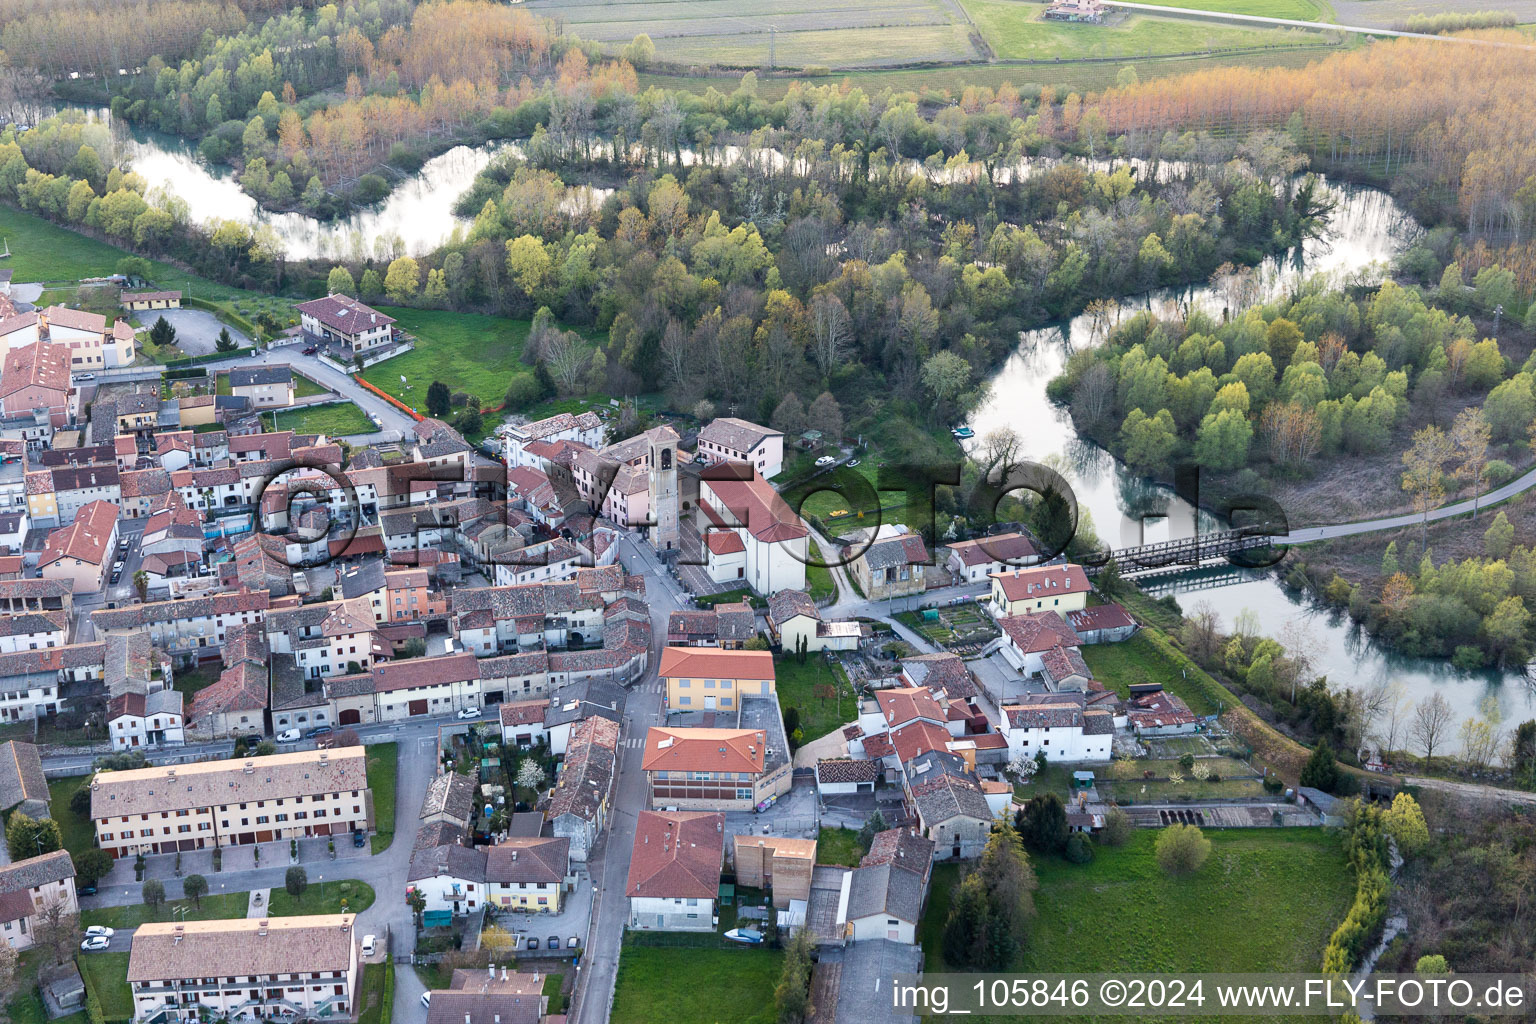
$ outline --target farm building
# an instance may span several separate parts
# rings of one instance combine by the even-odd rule
[[[1105,15],[1104,5],[1098,0],[1056,0],[1048,6],[1043,17],[1048,20],[1090,23],[1101,23]]]

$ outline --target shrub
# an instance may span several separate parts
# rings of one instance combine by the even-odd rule
[[[1172,877],[1182,877],[1195,873],[1201,868],[1210,854],[1211,844],[1196,825],[1175,824],[1164,829],[1155,842],[1155,854],[1160,866]]]
[[[1088,864],[1094,859],[1094,853],[1092,843],[1088,836],[1082,833],[1073,833],[1068,840],[1065,852],[1066,859],[1075,864]]]
[[[1119,807],[1112,807],[1108,813],[1102,835],[1103,841],[1111,847],[1119,847],[1128,841],[1135,827],[1128,814]]]

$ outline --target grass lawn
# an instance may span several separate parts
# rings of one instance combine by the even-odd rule
[[[772,1024],[776,1020],[773,993],[782,972],[783,952],[761,948],[716,949],[624,945],[620,959],[610,1024],[708,1024],[729,1021],[733,1024]]]
[[[806,576],[808,592],[814,600],[836,596],[836,586],[831,567],[806,565]],[[810,553],[813,558],[823,562],[828,561],[816,540],[810,539]]]
[[[294,380],[296,397],[305,397],[330,393],[328,389],[307,377],[300,374],[294,374]]]
[[[371,852],[377,854],[388,848],[394,837],[397,767],[397,743],[390,743],[367,746],[367,781],[373,797],[375,821],[375,833],[371,838]]]
[[[366,369],[362,375],[368,382],[409,405],[424,409],[427,387],[434,381],[442,381],[454,391],[466,391],[476,396],[482,407],[499,406],[512,379],[533,373],[519,358],[530,327],[530,321],[454,312],[381,307],[397,319],[399,328],[417,337],[416,349]],[[405,392],[399,380],[405,375],[411,390]]]
[[[70,807],[70,801],[76,792],[89,784],[90,775],[57,778],[49,782],[50,808],[60,828],[65,847],[75,858],[95,847],[95,827],[88,817],[76,814]]]
[[[1005,59],[1062,60],[1124,56],[1128,57],[1249,47],[1278,47],[1313,44],[1322,40],[1318,33],[1274,28],[1252,28],[1188,18],[1131,15],[1118,24],[1093,25],[1042,21],[1044,5],[1004,0],[961,0],[962,5],[998,56]],[[1299,0],[1226,0],[1230,3],[1296,5]]]
[[[77,960],[83,979],[88,990],[94,992],[106,1020],[127,1020],[133,1016],[134,1009],[131,992],[126,977],[129,953],[100,952],[80,955]]]
[[[1143,634],[1139,634],[1123,642],[1086,645],[1081,648],[1082,655],[1095,676],[1123,697],[1128,696],[1131,683],[1161,683],[1168,692],[1183,699],[1195,715],[1212,714],[1217,710],[1194,685],[1188,685],[1179,668],[1168,660]]]
[[[1315,972],[1324,945],[1352,901],[1354,884],[1337,836],[1322,829],[1206,830],[1213,851],[1201,871],[1189,878],[1171,881],[1158,867],[1152,850],[1158,830],[1140,829],[1123,848],[1098,847],[1092,864],[1079,866],[1057,858],[1037,859],[1036,916],[1027,945],[1010,969],[1041,972],[1170,971]],[[959,867],[946,864],[934,868],[932,895],[920,929],[928,972],[943,970],[942,931]]]
[[[542,994],[549,999],[548,1008],[549,1015],[556,1015],[565,1013],[566,1001],[562,991],[564,977],[562,973],[554,973],[546,975],[542,990]]]
[[[858,467],[842,471],[858,474],[868,482],[870,490],[863,493],[863,500],[831,490],[819,490],[806,493],[800,508],[803,517],[817,516],[832,535],[843,536],[857,530],[889,523],[904,523],[908,503],[906,493],[900,490],[877,491],[878,467],[869,456],[865,456]],[[828,487],[833,485],[833,475],[824,478]],[[789,477],[786,473],[775,479],[783,480]]]
[[[359,986],[361,990],[357,1000],[357,1006],[360,1010],[357,1020],[359,1024],[388,1024],[381,1021],[383,991],[386,971],[394,969],[391,964],[365,963],[363,967],[362,979]]]
[[[1113,599],[1141,622],[1152,625],[1171,633],[1176,633],[1182,622],[1182,614],[1177,609],[1176,601],[1167,603],[1142,591],[1129,581],[1123,581],[1120,589],[1116,591]]]
[[[174,689],[183,694],[186,703],[190,704],[193,695],[217,681],[221,673],[220,667],[216,664],[209,664],[193,669],[181,669],[174,672]]]
[[[268,430],[292,430],[299,433],[322,433],[332,437],[374,433],[379,429],[359,407],[351,403],[337,403],[315,407],[307,407],[263,413],[261,419]]]
[[[856,700],[851,687],[841,669],[818,654],[808,654],[803,665],[792,655],[775,659],[776,688],[781,708],[798,708],[803,742],[810,742],[853,720],[857,715]],[[817,695],[817,686],[828,685],[836,687],[836,698],[829,698]]]
[[[308,887],[299,898],[291,897],[284,887],[274,887],[270,892],[269,914],[274,917],[332,914],[342,913],[341,900],[345,897],[349,903],[345,912],[355,914],[364,911],[374,903],[375,895],[373,888],[365,882],[353,879],[319,881],[317,874],[310,874]]]
[[[168,901],[157,908],[151,908],[143,904],[102,908],[81,911],[81,925],[86,926],[101,925],[117,929],[133,928],[145,923],[169,921],[173,919],[173,912],[184,906],[188,908],[184,916],[177,914],[176,920],[208,920],[244,917],[248,904],[248,892],[215,892],[203,896],[199,907],[189,900]],[[220,874],[216,872],[206,875],[212,888],[217,889]]]
[[[817,864],[836,865],[856,868],[867,850],[860,842],[858,832],[847,828],[830,828],[822,827],[817,835]]]

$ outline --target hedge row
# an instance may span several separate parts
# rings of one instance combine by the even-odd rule
[[[1341,975],[1350,973],[1376,942],[1386,918],[1391,884],[1387,868],[1388,850],[1379,809],[1370,805],[1359,805],[1346,839],[1346,847],[1357,877],[1357,888],[1354,900],[1344,919],[1332,935],[1325,949],[1322,968],[1324,974]]]
[[[236,327],[246,334],[248,338],[254,339],[258,336],[259,330],[258,325],[226,305],[199,298],[187,297],[182,300],[184,306],[210,312]]]
[[[168,369],[179,367],[183,368],[211,362],[251,355],[257,350],[253,347],[245,347],[225,352],[215,352],[204,355],[182,357],[168,361],[163,365]]]

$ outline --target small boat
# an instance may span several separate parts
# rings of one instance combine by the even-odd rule
[[[734,928],[724,933],[724,937],[731,941],[747,944],[761,944],[763,940],[762,933],[752,929]]]
[[[963,426],[952,429],[953,436],[960,439],[968,439],[974,437],[974,432],[969,426]]]

